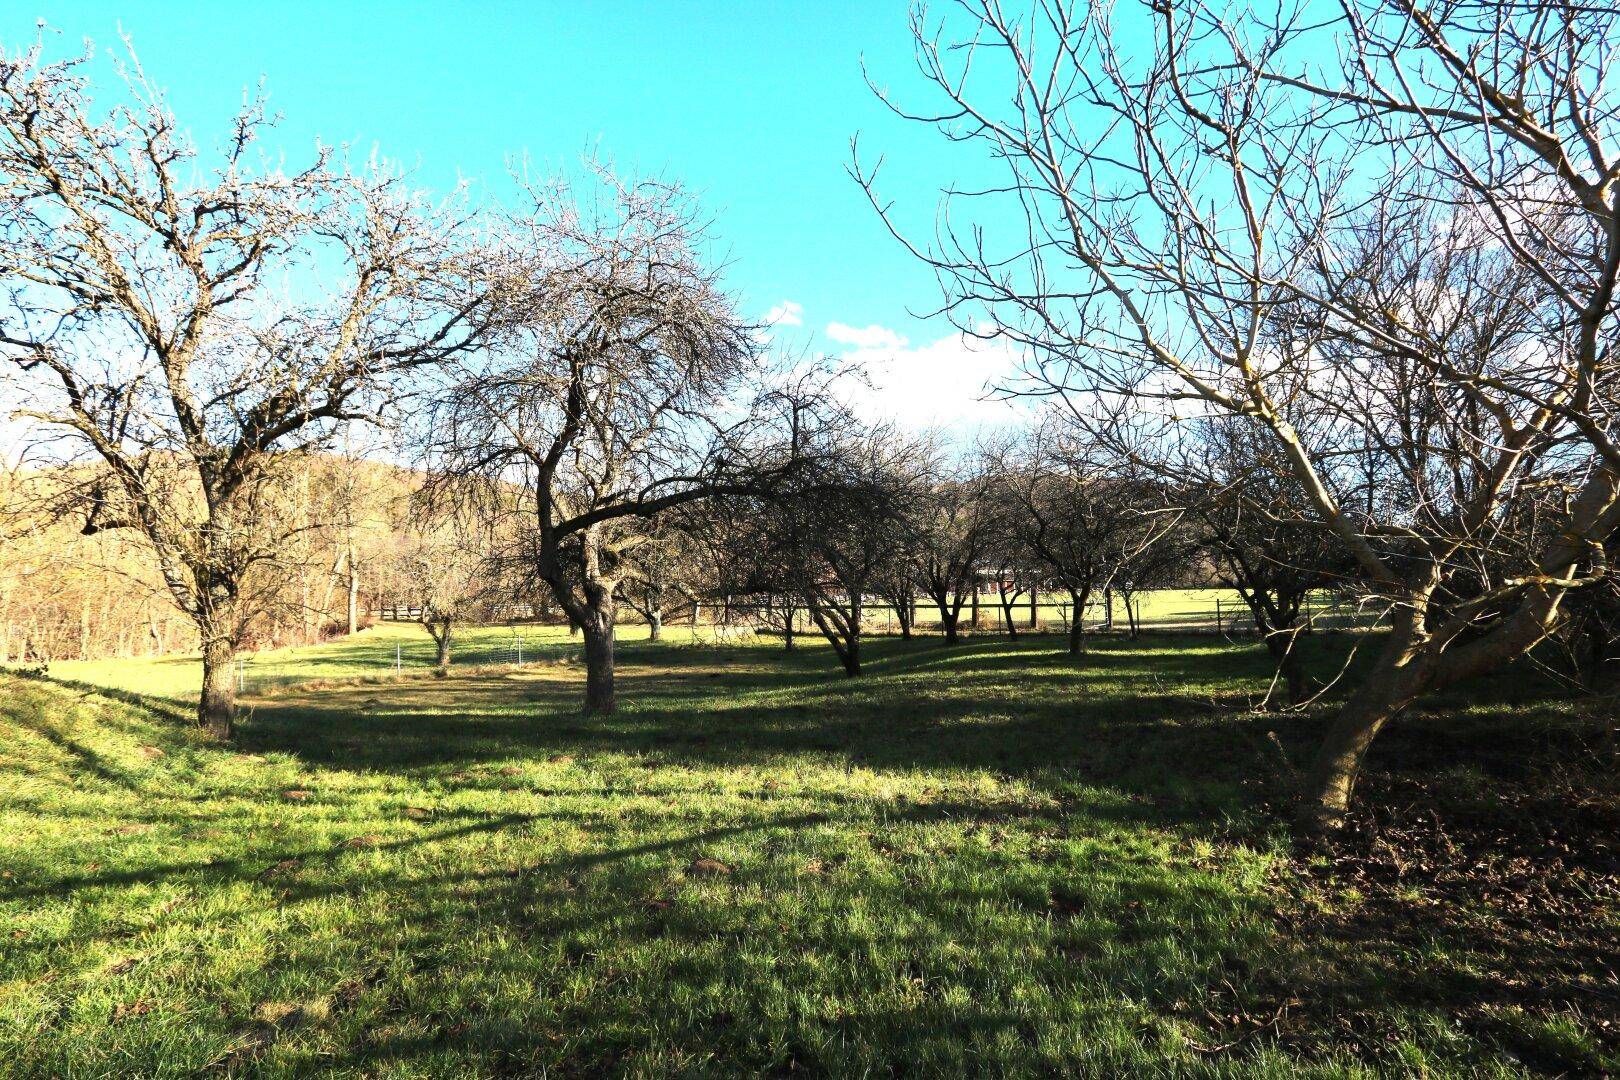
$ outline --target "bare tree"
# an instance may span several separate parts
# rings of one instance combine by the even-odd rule
[[[1267,439],[1301,502],[1261,510],[1279,522],[1322,530],[1356,566],[1362,587],[1390,613],[1379,656],[1329,729],[1307,783],[1299,821],[1313,831],[1341,823],[1366,751],[1382,726],[1419,695],[1522,655],[1556,628],[1566,596],[1606,577],[1603,545],[1620,522],[1620,448],[1615,439],[1615,283],[1620,274],[1620,177],[1613,53],[1620,45],[1615,9],[1560,3],[1477,2],[1419,8],[1409,0],[1345,0],[1332,18],[1306,5],[1236,13],[1195,3],[1143,5],[1126,50],[1116,8],[1051,0],[1019,19],[986,0],[962,5],[966,26],[914,16],[919,64],[943,105],[912,116],[988,150],[1005,175],[951,201],[935,242],[911,247],[940,273],[949,309],[971,328],[987,307],[993,327],[1033,350],[1032,375],[1095,433],[1155,468],[1181,467],[1182,422],[1204,413],[1232,416]],[[1558,524],[1533,545],[1512,528],[1514,502],[1545,486],[1559,490]],[[984,202],[980,229],[959,224],[962,203]],[[863,172],[876,206],[905,235]]]
[[[1111,491],[1115,511],[1130,527],[1124,531],[1124,547],[1109,586],[1119,596],[1125,610],[1128,636],[1137,641],[1142,631],[1141,594],[1155,590],[1179,588],[1187,583],[1190,569],[1197,560],[1196,535],[1186,526],[1179,492],[1164,489],[1163,484],[1115,481]]]
[[[948,468],[936,449],[926,469],[931,479],[910,516],[915,523],[911,546],[916,581],[939,612],[946,645],[958,643],[962,607],[970,605],[977,616],[979,581],[989,544],[995,535],[996,509],[992,502],[981,460],[973,458]]]
[[[84,72],[93,58],[47,63],[36,48],[0,58],[0,346],[12,374],[27,383],[28,403],[19,415],[45,434],[33,449],[41,458],[95,461],[94,479],[79,490],[84,533],[130,527],[148,541],[170,596],[197,627],[204,661],[198,721],[216,736],[229,736],[234,712],[230,662],[260,598],[249,589],[250,571],[275,561],[286,531],[277,516],[286,463],[323,445],[339,421],[376,419],[390,382],[406,371],[456,356],[478,340],[477,303],[459,272],[457,218],[428,208],[398,175],[376,166],[352,172],[325,151],[295,173],[257,159],[256,144],[270,129],[259,101],[239,113],[218,153],[199,153],[131,55],[122,68],[121,105],[97,107]]]
[[[526,568],[583,632],[587,671],[584,709],[599,713],[615,709],[614,640],[619,586],[634,574],[633,552],[648,542],[659,514],[733,491],[753,490],[762,465],[753,439],[764,416],[754,339],[718,284],[718,270],[704,262],[705,228],[688,197],[678,186],[652,181],[624,182],[602,167],[593,167],[583,191],[563,183],[527,186],[533,207],[508,222],[508,249],[491,271],[505,318],[499,345],[447,374],[431,408],[428,461],[437,484],[458,492],[480,491],[487,511],[511,520],[519,542],[505,557]]]
[[[775,593],[795,596],[838,658],[847,677],[861,674],[861,649],[867,600],[882,582],[902,573],[903,541],[913,527],[905,512],[916,502],[921,486],[916,470],[918,448],[887,429],[865,430],[846,413],[832,416],[811,438],[813,467],[800,471],[795,483],[776,490],[769,499],[756,503],[750,515],[757,529],[752,546],[759,576]]]
[[[656,523],[649,531],[646,542],[635,548],[630,558],[631,570],[624,593],[627,602],[647,623],[649,640],[660,641],[666,620],[690,613],[698,601],[701,567],[690,532],[679,522],[667,519]]]
[[[1068,652],[1077,657],[1085,652],[1085,616],[1094,596],[1114,588],[1126,567],[1139,562],[1169,535],[1179,519],[1179,507],[1165,505],[1155,487],[1099,464],[1082,431],[1060,416],[1052,413],[1030,431],[1021,442],[1003,449],[998,457],[996,489],[1007,502],[1004,520],[1007,537],[1026,558],[1043,569],[1044,576],[1067,593],[1072,611],[1068,628]]]
[[[873,587],[874,592],[892,611],[902,639],[911,639],[915,632],[918,606],[916,568],[919,557],[917,549],[917,528],[913,525],[904,529],[895,540],[895,559],[879,576]],[[901,511],[907,520],[913,520],[916,508],[912,506]]]
[[[1278,520],[1269,508],[1301,505],[1304,501],[1288,470],[1265,458],[1276,453],[1274,444],[1259,438],[1253,428],[1221,417],[1201,425],[1200,451],[1202,470],[1215,484],[1190,501],[1205,549],[1214,557],[1222,584],[1238,593],[1250,611],[1257,630],[1275,662],[1290,705],[1303,704],[1316,689],[1301,657],[1300,639],[1309,627],[1304,615],[1309,596],[1315,591],[1344,587],[1355,571],[1342,549],[1320,530]]]
[[[490,552],[497,546],[483,519],[461,512],[464,508],[433,497],[433,493],[421,493],[401,501],[400,511],[404,518],[394,530],[399,542],[388,570],[416,613],[416,620],[427,632],[436,646],[436,668],[443,675],[451,665],[454,631],[459,624],[487,620],[510,598],[515,582]]]

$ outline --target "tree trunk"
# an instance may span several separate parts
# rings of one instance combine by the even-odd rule
[[[958,625],[960,612],[947,603],[939,601],[938,605],[945,644],[952,645],[958,643],[959,639]]]
[[[1034,587],[1031,592],[1029,606],[1029,616],[1028,627],[1032,630],[1039,630],[1039,612],[1038,587]]]
[[[1306,834],[1323,834],[1343,826],[1350,801],[1369,746],[1383,726],[1426,689],[1431,679],[1432,664],[1420,653],[1421,646],[1397,629],[1360,687],[1337,713],[1320,747],[1305,783],[1304,796],[1297,814],[1297,824]]]
[[[585,714],[606,715],[615,711],[616,706],[613,604],[610,597],[591,608],[582,624],[586,665],[586,690],[584,708]]]
[[[358,613],[359,581],[358,576],[354,569],[351,555],[349,564],[347,610],[347,633],[352,636],[358,632]]]
[[[796,644],[794,622],[796,612],[793,603],[784,603],[784,642],[786,651],[793,651]]]
[[[650,611],[648,618],[650,641],[661,641],[662,635],[663,613],[661,609],[655,608]]]
[[[981,615],[979,589],[979,584],[976,578],[972,585],[970,604],[970,625],[977,630],[981,624]]]
[[[1310,697],[1314,690],[1313,684],[1296,649],[1289,649],[1281,662],[1282,675],[1286,683],[1289,705],[1300,705]]]
[[[442,621],[440,632],[435,636],[437,648],[437,667],[441,673],[447,673],[451,660],[451,648],[452,626],[449,620]]]
[[[1103,630],[1111,632],[1114,628],[1113,589],[1109,587],[1104,590],[1104,623]]]
[[[233,668],[234,650],[229,640],[206,631],[203,652],[203,679],[198,712],[198,725],[211,737],[222,740],[231,739],[236,710],[234,673]]]
[[[1072,656],[1084,655],[1086,648],[1084,629],[1084,609],[1088,597],[1071,591],[1070,595],[1073,612],[1069,627],[1068,638],[1068,653]]]
[[[857,677],[861,672],[860,647],[862,632],[862,606],[858,594],[850,608],[851,617],[845,648],[839,653],[846,677]]]
[[[1276,662],[1278,671],[1285,684],[1288,704],[1301,705],[1315,689],[1298,651],[1298,634],[1291,628],[1267,631],[1265,641],[1268,651]]]

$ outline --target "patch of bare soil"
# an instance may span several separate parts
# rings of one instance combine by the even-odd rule
[[[1398,1037],[1375,1018],[1393,1003],[1441,1017],[1531,1071],[1570,1076],[1611,1075],[1620,1061],[1620,763],[1613,717],[1593,713],[1590,723],[1531,748],[1506,740],[1465,755],[1449,737],[1434,746],[1420,730],[1403,734],[1359,783],[1353,816],[1343,833],[1297,863],[1276,917],[1297,958],[1286,975],[1272,974],[1261,1001],[1244,1004],[1237,1015],[1265,1018],[1282,1041],[1376,1053]]]

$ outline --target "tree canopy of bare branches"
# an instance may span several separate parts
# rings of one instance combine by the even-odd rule
[[[1366,749],[1383,725],[1419,695],[1526,652],[1556,628],[1565,596],[1608,574],[1602,548],[1620,520],[1620,443],[1615,442],[1615,285],[1620,272],[1620,153],[1613,62],[1620,40],[1615,9],[1563,3],[1344,1],[1327,9],[1291,2],[1257,10],[1178,2],[1120,6],[1048,0],[1015,15],[996,0],[974,0],[940,19],[915,11],[916,56],[936,103],[895,109],[987,154],[1000,175],[950,192],[933,241],[906,241],[941,277],[948,310],[967,326],[987,311],[997,331],[1030,347],[1036,383],[1063,400],[1096,437],[1182,479],[1193,479],[1184,420],[1209,413],[1234,417],[1270,441],[1299,501],[1258,511],[1324,532],[1356,565],[1360,586],[1390,612],[1383,652],[1324,740],[1302,804],[1301,825],[1325,829],[1341,821]],[[1554,488],[1558,523],[1531,542],[1512,523],[1517,499]],[[857,164],[876,206],[904,240],[908,233]]]
[[[271,125],[259,100],[246,105],[216,150],[196,147],[131,55],[120,65],[114,105],[102,106],[92,96],[93,55],[47,63],[37,48],[0,56],[0,347],[10,376],[25,381],[28,403],[21,415],[40,435],[33,448],[41,458],[95,463],[76,493],[85,533],[130,527],[148,541],[172,600],[197,626],[205,663],[198,721],[218,735],[228,735],[234,710],[229,663],[259,600],[244,588],[254,567],[273,562],[288,533],[276,513],[283,463],[324,446],[338,423],[376,419],[390,385],[405,373],[462,354],[481,339],[480,305],[464,268],[457,216],[425,203],[399,174],[374,163],[353,170],[327,150],[297,171],[260,158],[257,143]]]
[[[615,615],[620,585],[637,573],[633,552],[650,541],[659,514],[705,499],[754,488],[761,476],[784,459],[771,456],[759,432],[765,415],[754,339],[718,283],[718,270],[705,260],[706,231],[689,197],[677,186],[651,181],[626,182],[597,165],[583,186],[529,184],[530,206],[507,221],[503,254],[488,270],[503,315],[496,345],[447,373],[431,406],[428,464],[443,492],[477,495],[489,511],[521,524],[511,532],[519,541],[503,557],[526,568],[583,631],[587,663],[586,711],[607,712],[616,707],[613,672]]]

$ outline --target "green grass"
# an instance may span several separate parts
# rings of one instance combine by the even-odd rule
[[[247,692],[263,692],[314,680],[391,676],[397,665],[406,672],[424,672],[435,664],[435,647],[425,630],[412,622],[382,622],[360,633],[320,645],[294,647],[243,654],[242,681]],[[158,698],[185,700],[196,694],[201,684],[201,662],[195,654],[173,656],[53,662],[47,666],[52,678]],[[524,662],[550,662],[579,656],[580,644],[562,626],[466,626],[455,631],[453,663],[461,666],[512,663],[521,638]],[[1157,589],[1141,594],[1142,625],[1150,630],[1214,630],[1218,622],[1230,630],[1243,604],[1231,589]],[[670,645],[735,645],[708,625],[694,628],[672,623],[663,632]],[[1050,632],[1062,629],[1065,612],[1056,596],[1041,596],[1041,624]],[[999,609],[987,594],[981,617],[987,634],[999,625]],[[919,627],[924,634],[938,626],[938,611],[926,603],[919,608]],[[619,629],[622,642],[645,640],[646,626],[628,622]],[[868,614],[869,630],[880,636],[890,623],[881,609]],[[1323,626],[1343,626],[1352,621],[1343,610],[1321,616]],[[1319,613],[1331,609],[1328,597],[1312,600]],[[1028,614],[1027,599],[1018,609],[1020,631]],[[1101,620],[1101,605],[1092,606],[1091,619]],[[1122,604],[1116,612],[1119,627],[1125,626]],[[813,627],[801,631],[813,638]]]
[[[1526,1068],[1492,1032],[1454,1024],[1448,1004],[1419,991],[1482,963],[1467,943],[1438,936],[1390,971],[1382,940],[1320,945],[1290,931],[1298,874],[1284,832],[1260,801],[1279,760],[1270,731],[1297,757],[1321,721],[1258,716],[1243,709],[1268,673],[1259,650],[1200,638],[1102,642],[1082,665],[1055,654],[1056,641],[872,642],[868,677],[839,679],[824,648],[623,644],[619,714],[582,720],[574,648],[553,632],[536,665],[298,689],[247,699],[238,744],[226,750],[194,739],[167,702],[190,678],[184,663],[52,666],[54,671],[156,699],[144,705],[32,680],[6,679],[0,748],[0,1063],[13,1076],[190,1076],[209,1069],[274,1076],[891,1074],[930,1075],[1520,1075]],[[258,660],[290,679],[374,675],[405,626]],[[1307,993],[1327,1018],[1342,999],[1372,1010],[1375,1043],[1281,1036],[1272,1009]],[[1567,1060],[1611,1068],[1585,1017],[1515,1015],[1520,1040]],[[468,634],[473,657],[507,632]]]
[[[244,654],[242,677],[250,694],[310,681],[393,676],[397,657],[403,670],[420,673],[436,664],[436,648],[426,631],[415,623],[382,622],[357,634],[319,645],[299,646]],[[53,662],[46,668],[52,678],[160,698],[185,701],[197,693],[202,682],[200,657],[192,655]],[[556,659],[579,653],[578,638],[570,640],[565,628],[546,626],[483,626],[459,628],[453,639],[452,663],[464,665],[507,664],[519,637],[523,638],[525,662]],[[637,628],[625,627],[626,637],[638,636]],[[686,640],[690,634],[676,630],[676,640]]]

